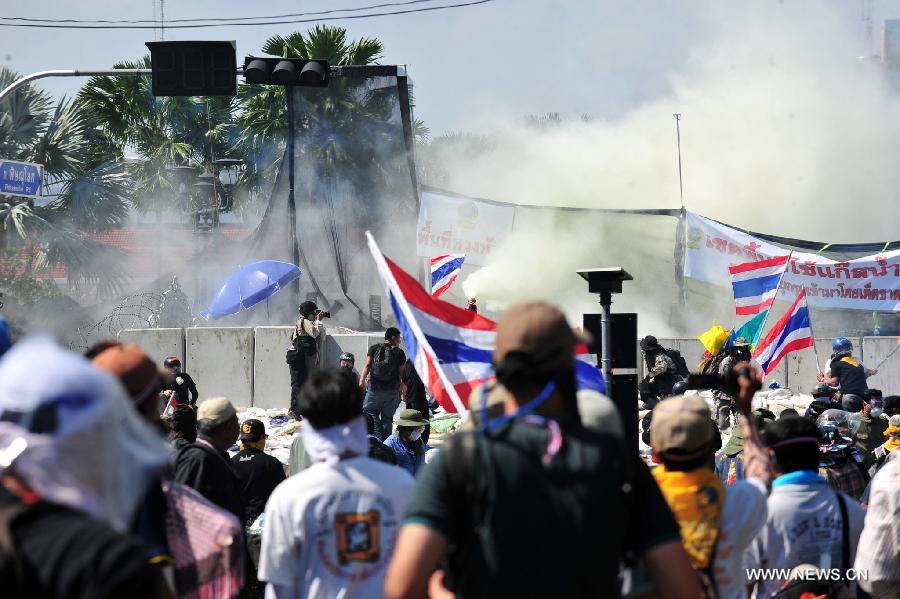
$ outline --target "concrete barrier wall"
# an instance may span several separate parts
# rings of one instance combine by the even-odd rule
[[[868,379],[868,387],[880,389],[886,395],[895,395],[900,394],[900,349],[878,367],[878,374]],[[892,351],[898,346],[898,339],[894,337],[865,337],[862,342],[863,353],[862,357],[867,368],[874,368]]]
[[[140,345],[149,356],[161,366],[164,360],[171,356],[178,357],[184,364],[184,330],[179,328],[123,330],[118,333],[117,341],[124,343],[134,343]]]
[[[237,406],[251,406],[253,397],[253,329],[249,327],[219,327],[215,328],[185,328],[185,344],[186,352],[185,369],[195,380],[201,400],[216,396],[224,396]]]
[[[281,327],[256,327],[254,340],[255,346],[253,368],[253,406],[263,408],[288,407],[290,400],[290,378],[285,358],[285,354],[289,346],[293,327],[285,326]]]
[[[119,333],[118,340],[138,343],[158,362],[171,355],[181,356],[187,371],[195,378],[202,398],[223,394],[238,405],[267,408],[288,407],[290,395],[290,380],[284,355],[289,343],[291,327],[258,327],[252,328],[208,328],[124,330]],[[775,381],[799,393],[808,393],[816,381],[815,354],[810,350],[803,350],[789,355],[767,379],[767,383]],[[348,351],[355,355],[357,370],[361,370],[369,347],[383,341],[383,334],[329,334],[321,344],[322,367],[337,367],[341,353]],[[851,338],[858,354],[871,369],[898,344],[895,337]],[[870,386],[882,389],[885,394],[900,394],[900,350],[880,368],[879,374],[869,380]],[[698,339],[659,339],[662,346],[679,349],[690,368],[694,372],[705,351]],[[823,370],[831,353],[831,338],[815,340]],[[643,376],[645,365],[638,363],[639,378]]]

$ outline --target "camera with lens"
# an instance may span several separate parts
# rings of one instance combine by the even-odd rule
[[[317,309],[314,314],[317,318],[320,314],[323,318],[330,318],[331,316],[330,312],[325,310]]]
[[[730,370],[725,375],[713,374],[693,374],[689,375],[687,381],[688,389],[692,389],[699,390],[703,389],[720,390],[730,396],[734,397],[738,395],[740,391],[740,387],[738,380],[740,376],[747,376],[753,383],[754,391],[761,389],[761,383],[754,377],[750,376],[749,369],[744,368],[738,371]]]

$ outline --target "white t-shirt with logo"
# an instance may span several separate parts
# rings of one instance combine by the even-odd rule
[[[811,564],[822,570],[838,569],[842,568],[842,527],[841,514],[835,491],[825,484],[785,484],[773,486],[768,502],[768,518],[766,524],[745,554],[745,564],[748,569],[791,569],[802,564]],[[865,509],[855,500],[844,494],[848,517],[850,555],[848,562],[852,566],[857,545],[863,526]],[[758,581],[755,598],[769,598],[783,585],[786,579]]]
[[[384,578],[396,541],[413,478],[402,469],[367,457],[357,457],[341,461],[335,466],[318,463],[284,481],[273,492],[266,506],[258,578],[267,582],[266,597],[323,598],[379,597],[383,595]]]

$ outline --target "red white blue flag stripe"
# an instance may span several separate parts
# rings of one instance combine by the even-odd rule
[[[814,346],[814,340],[806,298],[805,288],[803,289],[792,304],[790,309],[768,332],[762,340],[758,343],[753,356],[761,366],[764,374],[768,374],[775,369],[784,357],[789,353]]]
[[[453,283],[458,278],[465,259],[465,254],[448,254],[432,258],[430,267],[431,273],[431,282],[432,296],[436,298],[440,297]]]
[[[786,255],[769,259],[730,266],[729,270],[731,277],[737,315],[756,315],[771,306],[777,293],[779,284],[789,259],[790,255]]]
[[[417,281],[381,252],[371,235],[367,233],[368,244],[405,343],[407,352],[425,386],[442,407],[449,412],[463,412],[467,409],[469,396],[476,387],[493,378],[492,356],[496,335],[496,323],[474,312],[432,297]],[[596,367],[577,359],[575,364],[579,388],[588,388],[604,393],[605,387],[601,373]]]

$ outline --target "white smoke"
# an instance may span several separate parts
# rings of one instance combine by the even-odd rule
[[[836,243],[895,239],[900,217],[895,201],[900,185],[900,77],[877,61],[863,60],[859,15],[835,3],[808,2],[702,3],[679,4],[686,12],[704,11],[705,18],[687,16],[684,21],[708,23],[684,66],[668,76],[672,93],[632,103],[609,120],[597,113],[589,123],[573,118],[559,126],[537,130],[522,123],[520,114],[497,118],[490,151],[477,155],[461,154],[445,164],[448,188],[470,195],[520,203],[601,208],[678,208],[679,198],[674,113],[681,113],[685,206],[691,210],[742,228]],[[642,327],[685,328],[684,311],[675,310],[678,295],[673,276],[674,219],[626,217],[529,217],[481,269],[464,280],[464,291],[497,308],[516,300],[544,297],[567,303],[571,311],[585,309],[593,301],[574,272],[576,268],[621,265],[633,273],[637,282],[627,285],[620,310],[639,309]],[[712,317],[730,320],[728,305],[703,305],[701,322],[708,324]],[[605,23],[596,34],[601,36],[616,23]]]

